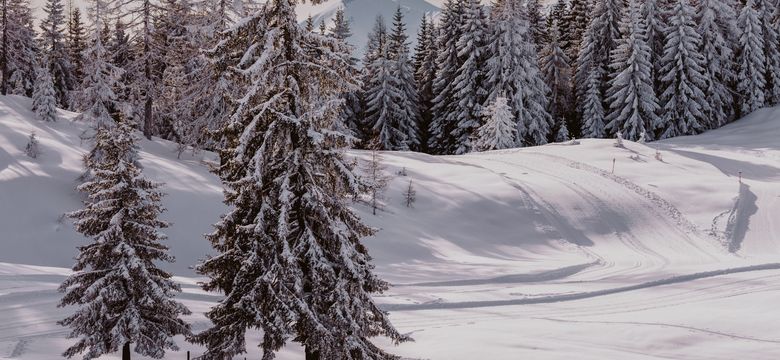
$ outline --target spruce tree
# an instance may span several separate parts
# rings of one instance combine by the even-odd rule
[[[755,5],[758,18],[763,34],[764,56],[767,62],[765,68],[765,76],[766,80],[765,99],[767,105],[773,106],[780,103],[780,37],[778,24],[773,21],[777,6],[776,0],[754,0]]]
[[[418,129],[420,136],[420,150],[424,152],[429,152],[430,128],[433,116],[434,84],[437,72],[436,64],[437,52],[437,41],[434,21],[423,15],[422,23],[418,35],[414,58],[416,88],[418,93],[418,102],[420,117]]]
[[[452,109],[451,117],[455,124],[451,134],[454,138],[453,154],[464,154],[471,151],[471,138],[481,123],[480,116],[486,93],[484,86],[485,40],[487,33],[487,21],[479,0],[465,0],[463,13],[463,17],[460,23],[460,36],[456,44],[460,65],[455,72],[452,85],[454,89],[453,95],[455,100]]]
[[[432,111],[433,115],[430,127],[429,150],[435,154],[453,154],[457,146],[457,142],[454,132],[457,122],[455,118],[455,108],[459,100],[456,96],[457,89],[454,84],[456,74],[462,63],[459,53],[458,43],[461,36],[461,19],[463,15],[462,1],[457,0],[447,0],[440,16],[438,41],[436,46],[438,53],[436,60],[436,75],[433,86],[435,96]]]
[[[47,0],[43,8],[43,10],[46,15],[40,25],[42,50],[44,57],[48,59],[49,63],[44,65],[50,68],[49,69],[52,75],[56,94],[57,104],[66,109],[70,105],[69,93],[75,86],[71,63],[69,62],[69,58],[64,37],[65,31],[65,25],[64,10],[61,0]]]
[[[485,109],[486,122],[478,129],[474,146],[474,150],[479,151],[496,150],[512,148],[516,146],[519,142],[517,128],[510,106],[509,107],[507,97],[499,96]]]
[[[598,138],[602,138],[606,136],[605,125],[605,115],[603,103],[603,96],[598,85],[601,79],[601,73],[594,71],[590,73],[585,87],[587,91],[582,97],[582,114],[583,124],[582,133],[584,137]]]
[[[399,5],[394,16],[393,27],[392,31],[388,39],[388,53],[391,59],[394,63],[394,72],[397,83],[398,91],[398,96],[396,114],[398,124],[400,129],[406,136],[406,147],[416,151],[420,149],[418,92],[416,88],[413,65],[409,51],[406,32],[406,26],[403,20],[403,14]]]
[[[666,30],[665,32],[667,13],[666,15],[663,7],[669,0],[644,0],[641,5],[641,18],[644,20],[646,29],[646,42],[650,48],[650,63],[653,64],[653,85],[655,89],[660,89],[662,85],[660,79],[660,60],[663,56]]]
[[[85,202],[85,208],[69,214],[77,231],[93,239],[92,243],[80,247],[73,273],[61,284],[60,291],[65,293],[59,306],[80,306],[74,313],[58,323],[71,328],[70,337],[79,338],[76,344],[67,349],[63,355],[69,357],[85,352],[83,359],[93,359],[123,349],[123,360],[129,360],[131,342],[136,353],[154,358],[163,358],[166,350],[179,350],[171,338],[177,335],[188,335],[191,329],[180,317],[191,313],[186,307],[173,299],[181,287],[171,279],[172,275],[159,268],[156,262],[173,262],[174,258],[167,253],[168,248],[162,243],[167,237],[159,230],[169,225],[158,218],[162,211],[160,185],[144,178],[135,160],[135,140],[129,125],[123,123],[116,127],[103,126],[97,129],[95,148],[102,152],[101,161],[87,163],[94,178],[79,186],[78,190],[88,194],[89,200]]]
[[[67,24],[68,32],[66,42],[68,59],[72,67],[72,75],[75,83],[74,88],[76,88],[82,83],[85,70],[83,67],[83,53],[86,48],[86,37],[84,28],[82,23],[80,7],[74,7],[72,11],[69,13],[68,26]]]
[[[548,108],[551,116],[555,121],[557,129],[565,128],[568,138],[568,130],[567,121],[570,121],[572,113],[571,111],[573,103],[571,93],[571,69],[569,65],[570,61],[564,52],[560,45],[560,34],[557,20],[553,20],[549,33],[549,41],[542,54],[541,68],[544,78],[545,83],[549,86],[550,90],[549,104]]]
[[[739,97],[739,113],[744,116],[763,107],[765,103],[766,75],[766,66],[767,62],[764,50],[765,49],[763,31],[758,14],[754,6],[754,0],[748,0],[740,12],[738,19],[738,27],[741,31],[738,44],[739,54],[737,61],[738,72],[736,89]]]
[[[530,39],[535,46],[536,53],[540,55],[548,40],[548,34],[545,25],[545,21],[539,0],[526,0],[526,11],[528,22]]]
[[[3,85],[8,93],[30,97],[33,92],[38,55],[38,49],[36,45],[32,11],[27,0],[6,0],[5,9],[5,26],[3,26],[3,34],[2,56],[4,67]]]
[[[704,91],[708,106],[706,115],[708,128],[713,128],[721,126],[735,118],[734,100],[731,86],[736,80],[735,54],[734,47],[737,43],[739,31],[736,26],[736,14],[734,9],[735,3],[730,0],[701,0],[698,4],[696,17],[697,21],[697,31],[702,37],[700,53],[704,56],[704,74],[707,80],[707,85]]]
[[[51,122],[56,121],[57,118],[56,113],[57,109],[56,104],[56,95],[51,74],[48,68],[44,67],[41,67],[36,70],[37,76],[33,96],[32,109],[36,114],[40,120]]]
[[[638,0],[629,0],[629,7],[623,25],[623,35],[619,41],[617,48],[613,51],[611,68],[612,73],[607,101],[610,105],[607,120],[606,130],[610,134],[621,133],[625,139],[636,141],[642,133],[650,134],[660,123],[656,113],[659,107],[653,86],[653,66],[651,62],[651,49],[646,40],[647,29],[646,23],[642,20]]]
[[[360,239],[373,233],[348,206],[345,195],[358,193],[362,186],[339,150],[345,143],[344,134],[323,130],[338,112],[340,94],[356,86],[347,68],[350,60],[337,41],[305,31],[297,22],[294,0],[273,0],[258,11],[236,24],[217,47],[216,51],[241,54],[232,71],[253,84],[237,97],[239,101],[223,130],[225,146],[220,151],[221,164],[216,170],[226,188],[225,201],[230,208],[207,237],[218,254],[198,264],[197,271],[208,277],[203,286],[206,291],[220,291],[225,296],[206,315],[214,325],[190,340],[208,347],[203,359],[226,359],[245,352],[246,329],[254,328],[262,330],[263,359],[268,360],[290,340],[303,344],[308,359],[395,359],[370,341],[370,337],[384,335],[397,342],[406,339],[392,327],[386,314],[373,301],[370,295],[387,289],[388,284],[373,274],[370,257]]]
[[[707,122],[708,105],[704,93],[706,82],[704,66],[704,58],[699,51],[701,44],[701,37],[696,30],[696,25],[694,21],[694,9],[689,5],[688,0],[677,0],[670,12],[663,57],[661,58],[660,79],[665,87],[659,98],[663,103],[661,121],[662,139],[682,135],[689,135],[696,134],[704,130]]]
[[[364,136],[361,132],[361,124],[362,108],[358,90],[353,90],[347,92],[342,95],[344,102],[340,123],[348,135],[356,137],[355,141]],[[347,41],[352,34],[349,23],[345,14],[344,8],[340,7],[337,11],[333,19],[333,24],[329,31],[330,36],[343,43],[343,47],[347,53],[351,54],[355,48]],[[356,77],[359,73],[357,66],[357,58],[350,57],[351,66],[350,70]]]

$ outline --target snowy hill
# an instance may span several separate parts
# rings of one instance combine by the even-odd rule
[[[780,228],[776,220],[780,211],[780,121],[780,108],[762,110],[726,127],[700,135],[645,145],[626,141],[625,149],[613,146],[614,140],[583,140],[578,144],[565,144],[458,156],[431,156],[414,153],[383,153],[388,173],[395,174],[386,195],[386,208],[375,217],[362,205],[355,206],[366,222],[382,230],[377,236],[366,240],[380,275],[396,285],[376,299],[388,309],[396,326],[417,340],[391,350],[406,357],[431,359],[516,358],[547,359],[733,359],[749,353],[751,359],[778,359],[780,350],[775,300],[780,296]],[[67,273],[81,238],[61,214],[80,207],[81,196],[73,189],[82,170],[80,160],[87,147],[79,138],[84,126],[70,121],[76,114],[60,111],[61,120],[53,124],[38,122],[29,111],[29,99],[0,96],[0,359],[53,359],[67,346],[66,329],[54,324],[71,310],[55,308],[60,295],[54,290]],[[174,143],[141,140],[141,162],[148,177],[165,182],[164,219],[174,223],[166,232],[177,262],[168,266],[185,288],[181,300],[195,312],[189,319],[197,332],[207,325],[202,314],[218,296],[200,291],[190,267],[211,250],[202,236],[224,211],[220,185],[205,164],[214,154],[176,154]],[[23,150],[31,130],[39,136],[43,153],[37,160],[27,157]],[[410,179],[418,192],[414,208],[404,207],[401,196]],[[279,356],[282,360],[302,358],[301,350],[292,345]],[[178,339],[184,350],[200,351]],[[350,154],[364,159],[368,154],[356,151]],[[396,174],[405,167],[406,177]],[[185,358],[181,353],[166,358]]]

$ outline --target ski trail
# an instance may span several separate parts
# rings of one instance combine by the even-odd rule
[[[394,284],[393,287],[408,287],[415,286],[430,287],[453,286],[467,286],[478,285],[501,284],[509,284],[539,282],[552,281],[568,277],[599,263],[593,262],[591,263],[581,264],[542,272],[526,274],[513,274],[483,279],[468,279],[444,281],[401,284]]]
[[[780,270],[780,262],[759,265],[749,266],[702,272],[684,275],[680,275],[658,280],[632,285],[600,290],[566,294],[545,296],[506,300],[484,301],[472,301],[445,303],[421,304],[383,304],[382,309],[389,311],[410,311],[440,309],[457,309],[521,305],[540,304],[573,301],[621,293],[655,287],[680,283],[706,278],[732,274],[756,271]]]

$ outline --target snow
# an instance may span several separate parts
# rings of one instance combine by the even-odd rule
[[[408,152],[382,152],[388,174],[394,175],[384,197],[385,206],[375,217],[366,205],[354,205],[366,222],[381,229],[377,236],[366,240],[380,276],[396,285],[377,298],[400,331],[416,339],[394,348],[385,338],[376,341],[402,357],[430,359],[608,359],[737,359],[777,359],[780,355],[776,302],[780,292],[780,226],[776,221],[780,208],[780,121],[780,107],[761,110],[734,123],[704,134],[642,144],[624,140],[624,148],[613,147],[613,139],[586,139],[575,142],[453,156],[433,156]],[[61,214],[81,207],[76,178],[82,173],[81,157],[89,147],[79,139],[85,125],[73,122],[76,114],[59,110],[57,123],[39,122],[29,109],[31,100],[11,95],[0,100],[0,359],[52,360],[68,347],[67,329],[54,324],[73,310],[55,307],[61,296],[55,289],[65,279],[82,238]],[[209,325],[203,314],[220,296],[202,291],[190,267],[212,250],[203,236],[224,211],[220,184],[206,167],[214,154],[185,152],[179,160],[175,144],[158,139],[140,140],[140,159],[146,177],[165,183],[162,219],[173,223],[165,232],[176,263],[159,265],[173,272],[184,290],[178,299],[194,312],[186,318],[198,333]],[[32,130],[38,135],[42,153],[36,160],[25,156],[24,147]],[[182,360],[187,349],[197,356],[203,349],[175,338],[184,350],[165,357]],[[417,192],[414,207],[406,208],[403,195],[411,179]],[[292,344],[278,355],[282,360],[303,358],[301,349]],[[259,334],[250,331],[249,349],[256,349]],[[354,151],[349,154],[367,160],[370,152]],[[257,349],[246,356],[257,358]]]

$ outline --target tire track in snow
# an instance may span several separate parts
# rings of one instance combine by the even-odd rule
[[[472,301],[445,303],[421,304],[385,304],[381,306],[386,311],[406,311],[473,308],[552,303],[581,300],[655,287],[680,283],[701,279],[731,274],[757,271],[780,270],[780,263],[769,263],[765,264],[709,271],[677,276],[631,285],[607,289],[567,294],[505,300],[485,301]]]

